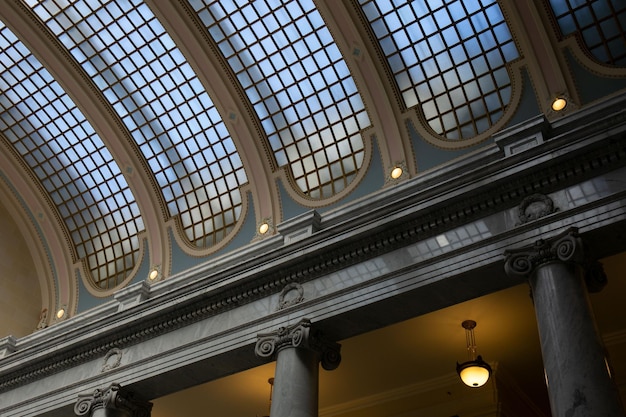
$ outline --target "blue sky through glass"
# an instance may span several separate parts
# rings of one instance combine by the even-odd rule
[[[355,83],[343,58],[320,14],[311,0],[291,1],[266,0],[246,1],[228,1],[192,0],[191,4],[236,75],[261,121],[278,166],[288,166],[300,191],[314,199],[326,198],[343,190],[354,178],[364,160],[364,146],[361,130],[369,126],[370,121]]]
[[[153,172],[161,189],[171,215],[179,215],[187,240],[199,247],[209,247],[221,240],[231,231],[241,214],[242,202],[239,187],[248,180],[233,142],[217,110],[191,67],[158,20],[143,1],[62,1],[40,1],[30,0],[29,5],[66,47],[102,92],[127,127]]]
[[[430,127],[436,134],[452,140],[468,139],[486,131],[500,119],[511,98],[511,84],[506,64],[520,57],[502,13],[496,0],[452,0],[448,1],[402,0],[360,0],[361,7],[385,55],[406,108],[417,107]]]

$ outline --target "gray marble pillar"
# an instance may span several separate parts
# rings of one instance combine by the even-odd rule
[[[280,328],[276,331],[259,335],[255,350],[256,354],[261,357],[271,357],[276,359],[276,364],[270,413],[270,417],[318,417],[318,395],[319,363],[326,370],[336,369],[340,362],[340,345],[326,340],[321,333],[312,327],[309,319],[304,319],[294,325]]]
[[[73,410],[77,416],[102,417],[150,417],[152,407],[152,403],[141,400],[132,393],[124,389],[118,384],[113,383],[105,389],[96,389],[93,393],[89,394],[79,395],[78,399]]]
[[[532,246],[506,251],[505,269],[508,274],[526,276],[529,280],[535,309],[552,412],[553,417],[594,416],[613,417],[624,416],[617,388],[608,371],[604,348],[595,323],[589,300],[585,279],[588,278],[588,285],[597,289],[603,275],[598,263],[590,264],[585,261],[582,239],[578,235],[576,229],[571,229],[551,240],[539,240]]]

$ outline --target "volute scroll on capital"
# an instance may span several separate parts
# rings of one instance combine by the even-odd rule
[[[99,409],[112,410],[116,411],[115,415],[131,417],[150,417],[152,407],[152,403],[138,399],[133,393],[123,389],[120,384],[114,383],[105,389],[96,389],[90,394],[83,394],[78,396],[78,399],[74,407],[74,411],[77,416],[89,415],[93,415],[94,411]]]
[[[255,348],[255,352],[257,356],[266,358],[275,356],[280,350],[288,348],[302,348],[314,351],[318,353],[322,367],[327,370],[332,370],[338,367],[341,360],[340,349],[342,345],[327,340],[319,330],[313,328],[309,319],[303,319],[291,326],[282,327],[275,331],[267,333],[259,334]]]
[[[508,275],[528,277],[538,267],[549,262],[559,261],[578,264],[583,269],[585,283],[589,292],[599,292],[607,283],[607,278],[601,263],[587,258],[585,252],[583,239],[579,236],[577,228],[572,228],[549,240],[540,239],[532,246],[505,251],[505,270]]]
[[[578,263],[582,265],[585,261],[582,237],[579,236],[576,228],[572,228],[557,236],[551,239],[539,239],[531,246],[515,249],[505,251],[505,270],[507,274],[514,276],[528,276],[539,266],[546,263],[554,261]]]

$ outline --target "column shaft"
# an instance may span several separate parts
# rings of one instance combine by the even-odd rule
[[[601,268],[589,268],[593,263],[588,262],[583,251],[583,243],[576,229],[570,229],[561,235],[549,240],[539,240],[533,246],[507,251],[505,269],[508,274],[527,277],[531,286],[536,315],[552,413],[552,417],[623,417],[624,413],[616,386],[609,373],[603,345],[596,326],[589,300],[587,284],[596,290],[605,278]]]
[[[318,417],[318,396],[319,368],[320,362],[324,369],[329,370],[335,369],[339,365],[341,358],[339,344],[328,341],[318,330],[313,329],[308,319],[303,319],[294,325],[288,326],[266,334],[260,334],[255,349],[256,354],[261,357],[276,357],[276,367],[270,413],[271,417]]]
[[[316,352],[306,349],[291,348],[280,350],[277,355],[273,394],[270,413],[270,417],[318,417],[318,391],[319,369],[319,358]]]
[[[607,369],[603,345],[596,329],[581,268],[577,265],[560,262],[551,262],[539,266],[529,279],[531,285],[541,342],[541,346],[553,416],[557,417],[586,416],[623,416],[618,393]]]

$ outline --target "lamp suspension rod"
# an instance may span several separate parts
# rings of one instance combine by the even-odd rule
[[[469,360],[472,361],[476,359],[476,345],[474,332],[473,330],[476,326],[476,322],[472,320],[466,320],[462,322],[462,326],[466,331],[466,341],[468,353]]]

